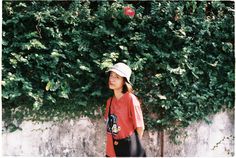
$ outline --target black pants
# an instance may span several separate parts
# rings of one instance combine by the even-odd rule
[[[114,145],[114,147],[116,154],[117,157],[146,157],[146,153],[142,145],[138,136],[137,132],[135,131],[130,137],[120,140],[113,140],[113,142],[116,141],[119,143],[116,145]]]

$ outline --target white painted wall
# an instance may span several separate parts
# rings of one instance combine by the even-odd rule
[[[210,124],[205,123],[207,122],[202,121],[195,123],[184,129],[180,136],[182,143],[178,145],[171,144],[168,139],[168,134],[165,135],[164,156],[188,156],[193,157],[191,156],[211,157],[215,156],[226,157],[233,156],[234,154],[234,110],[228,112],[222,112],[210,117],[210,120],[213,122]],[[224,139],[225,136],[225,140],[216,147],[214,147],[217,143]],[[184,135],[187,134],[187,136]],[[226,138],[229,137],[229,139]]]
[[[50,122],[38,123],[30,121],[24,121],[21,125],[22,131],[16,131],[12,133],[3,133],[2,137],[3,141],[2,146],[3,156],[81,156],[105,156],[105,128],[103,120],[91,120],[88,118],[84,117],[76,120],[68,120],[61,122]],[[231,153],[234,153],[234,141],[232,138],[224,140],[218,147],[213,150],[212,149],[217,143],[225,137],[232,135],[234,136],[234,111],[229,112],[222,112],[210,117],[213,123],[209,125],[202,121],[194,123],[184,130],[182,135],[180,135],[180,140],[183,142],[179,145],[175,145],[170,142],[167,131],[165,132],[164,141],[164,156],[232,156]],[[155,131],[145,131],[143,140],[142,141],[147,152],[148,156],[156,157],[160,156],[160,144],[159,133]],[[185,132],[189,136],[184,136]],[[229,150],[230,154],[227,154]]]

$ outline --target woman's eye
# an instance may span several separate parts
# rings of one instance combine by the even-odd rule
[[[111,79],[112,78],[120,79],[121,77],[117,75],[110,75]]]

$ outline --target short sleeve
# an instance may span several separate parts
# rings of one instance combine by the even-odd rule
[[[106,103],[106,107],[104,116],[104,120],[107,120],[108,116],[109,105],[110,103],[111,98],[109,98]]]
[[[138,128],[136,127],[140,127],[144,128],[144,124],[142,111],[141,108],[140,103],[137,98],[136,96],[132,95],[131,94],[130,103],[130,116],[132,119],[134,125],[134,129]]]

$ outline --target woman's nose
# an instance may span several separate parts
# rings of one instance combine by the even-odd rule
[[[112,78],[109,79],[110,82],[114,82],[114,79]]]
[[[112,82],[114,82],[116,80],[112,77],[110,77],[109,81]]]

